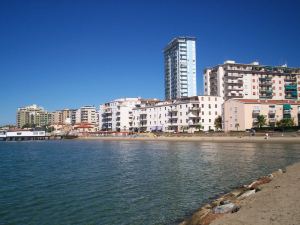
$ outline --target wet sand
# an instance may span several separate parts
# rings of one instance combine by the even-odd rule
[[[243,137],[235,136],[203,136],[171,137],[162,136],[156,137],[144,137],[140,136],[134,137],[130,136],[124,137],[114,137],[108,136],[110,137],[101,136],[103,137],[81,137],[78,139],[85,140],[98,140],[105,141],[103,140],[112,141],[182,141],[194,141],[217,142],[223,142],[246,143],[255,143],[259,142],[266,143],[300,143],[300,137],[290,137],[292,136],[286,137],[270,137],[267,141],[264,136],[241,136]]]

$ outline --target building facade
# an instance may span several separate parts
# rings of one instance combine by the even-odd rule
[[[54,119],[53,114],[48,112],[42,107],[38,106],[34,104],[29,106],[18,108],[17,111],[16,120],[16,124],[18,128],[22,128],[25,126],[29,128],[30,127],[39,127],[43,126],[50,125],[52,124]]]
[[[164,52],[165,78],[165,100],[174,99],[185,97],[197,96],[196,89],[197,91],[196,84],[196,39],[189,37],[179,37],[174,39],[165,47]]]
[[[76,109],[65,109],[61,110],[58,110],[54,112],[53,113],[54,120],[54,124],[61,124],[70,125],[68,124],[74,125],[76,122]]]
[[[195,96],[193,97],[188,97],[175,100],[171,100],[159,102],[153,105],[142,105],[133,109],[133,127],[135,131],[143,131],[181,132],[186,131],[191,133],[200,129],[206,131],[211,130],[215,130],[214,122],[217,117],[222,115],[222,108],[223,100],[221,97],[213,96]]]
[[[76,124],[83,123],[88,123],[96,125],[98,124],[98,119],[96,107],[88,105],[86,106],[84,106],[78,109],[75,114],[75,120]],[[71,118],[74,119],[74,111]]]
[[[155,99],[151,99],[147,100],[139,98],[120,98],[104,104],[100,105],[99,110],[99,129],[103,131],[131,131],[133,127],[132,124],[132,120],[133,108],[142,104],[151,104],[151,102],[156,102],[159,100]]]
[[[259,65],[258,61],[248,64],[242,64],[227,60],[224,64],[215,66],[215,67],[205,69],[204,74],[204,93],[207,95],[214,95],[221,96],[225,101],[232,98],[247,99],[266,99],[281,100],[288,99],[295,100],[300,99],[300,68],[290,68],[285,65],[281,66],[267,66]]]
[[[257,116],[262,115],[265,117],[267,126],[275,127],[277,122],[285,118],[290,118],[294,120],[294,124],[299,126],[300,118],[300,101],[294,100],[266,100],[244,99],[230,99],[224,103],[224,114],[223,118],[224,124],[224,131],[234,131],[238,130],[243,131],[250,129],[254,127],[258,127],[258,121]]]

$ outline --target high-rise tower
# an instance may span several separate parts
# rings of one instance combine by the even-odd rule
[[[179,37],[174,39],[168,44],[164,50],[165,72],[165,99],[175,99],[183,97],[197,96],[196,89],[196,39],[192,37]]]

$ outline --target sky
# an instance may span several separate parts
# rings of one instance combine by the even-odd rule
[[[49,111],[65,108],[78,108],[84,105],[98,105],[117,98],[125,97],[164,98],[164,74],[163,49],[170,40],[178,36],[196,36],[197,66],[197,89],[199,95],[203,93],[203,69],[220,64],[229,59],[242,63],[257,61],[265,65],[281,65],[286,63],[292,67],[300,67],[300,1],[268,1],[264,0],[242,1],[192,1],[188,0],[180,1],[163,0],[135,1],[125,0],[103,1],[70,1],[58,0],[31,1],[0,0],[0,124],[15,123],[16,111],[18,107],[34,104],[40,105]]]

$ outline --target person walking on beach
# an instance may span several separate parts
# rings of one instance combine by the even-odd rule
[[[269,134],[267,132],[265,135],[265,139],[268,140],[269,136]]]

